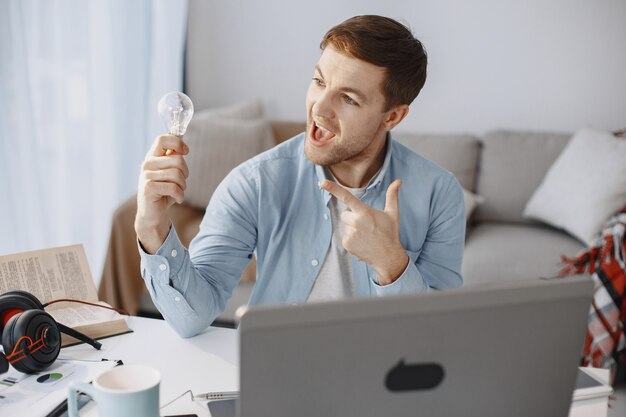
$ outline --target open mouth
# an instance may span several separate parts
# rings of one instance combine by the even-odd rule
[[[330,141],[335,138],[336,134],[329,130],[319,125],[314,120],[311,124],[311,128],[310,137],[313,143],[318,146],[322,146]]]

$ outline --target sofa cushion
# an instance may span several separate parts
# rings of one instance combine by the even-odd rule
[[[626,204],[626,139],[613,137],[613,133],[585,128],[576,133],[552,166],[528,203],[524,215],[563,229],[588,244],[592,244],[605,222],[616,212]]]
[[[466,243],[462,268],[462,274],[464,278],[464,285],[479,284],[509,280],[520,280],[556,276],[562,267],[560,263],[561,255],[573,256],[585,247],[577,240],[555,229],[540,225],[525,225],[517,223],[483,223],[475,226],[469,234]]]
[[[482,150],[476,192],[484,198],[484,203],[477,208],[475,217],[477,221],[494,221],[532,223],[522,216],[526,203],[539,185],[547,171],[566,145],[571,135],[566,134],[499,130],[487,133],[482,141]]]
[[[211,116],[198,118],[194,124],[189,126],[185,139],[191,151],[185,158],[189,169],[184,201],[195,208],[205,209],[214,191],[222,180],[233,168],[259,153],[272,147],[275,143],[274,135],[268,122],[263,119],[253,119],[247,120]]]
[[[466,222],[469,222],[474,212],[478,205],[482,204],[484,200],[481,196],[473,193],[462,187],[463,197],[464,197],[465,215]]]
[[[480,150],[480,143],[478,139],[469,135],[422,134],[393,133],[392,137],[399,142],[403,144],[422,156],[432,161],[451,172],[455,175],[461,186],[470,191],[475,191],[477,167]]]

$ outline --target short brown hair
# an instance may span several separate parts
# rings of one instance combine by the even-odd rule
[[[421,90],[426,79],[427,56],[421,42],[417,40],[406,26],[390,18],[374,15],[354,16],[332,28],[325,34],[319,46],[323,50],[329,45],[339,52],[384,68],[387,72],[387,78],[383,87],[383,93],[386,99],[386,111],[399,104],[410,104],[417,96]]]

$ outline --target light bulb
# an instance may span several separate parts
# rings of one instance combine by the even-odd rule
[[[157,108],[160,118],[162,119],[166,126],[170,135],[183,136],[190,121],[193,115],[194,109],[192,101],[188,96],[181,92],[171,92],[164,95],[159,102]]]

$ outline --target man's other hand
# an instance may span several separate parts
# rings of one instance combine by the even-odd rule
[[[408,256],[400,241],[400,217],[398,199],[399,190],[402,183],[402,180],[396,180],[387,188],[385,209],[381,211],[368,206],[342,187],[332,181],[324,180],[320,186],[341,201],[351,210],[341,213],[341,219],[345,224],[345,230],[342,243],[345,249],[360,260],[370,265],[376,272],[379,285],[386,285],[393,282],[402,275],[409,261]]]

